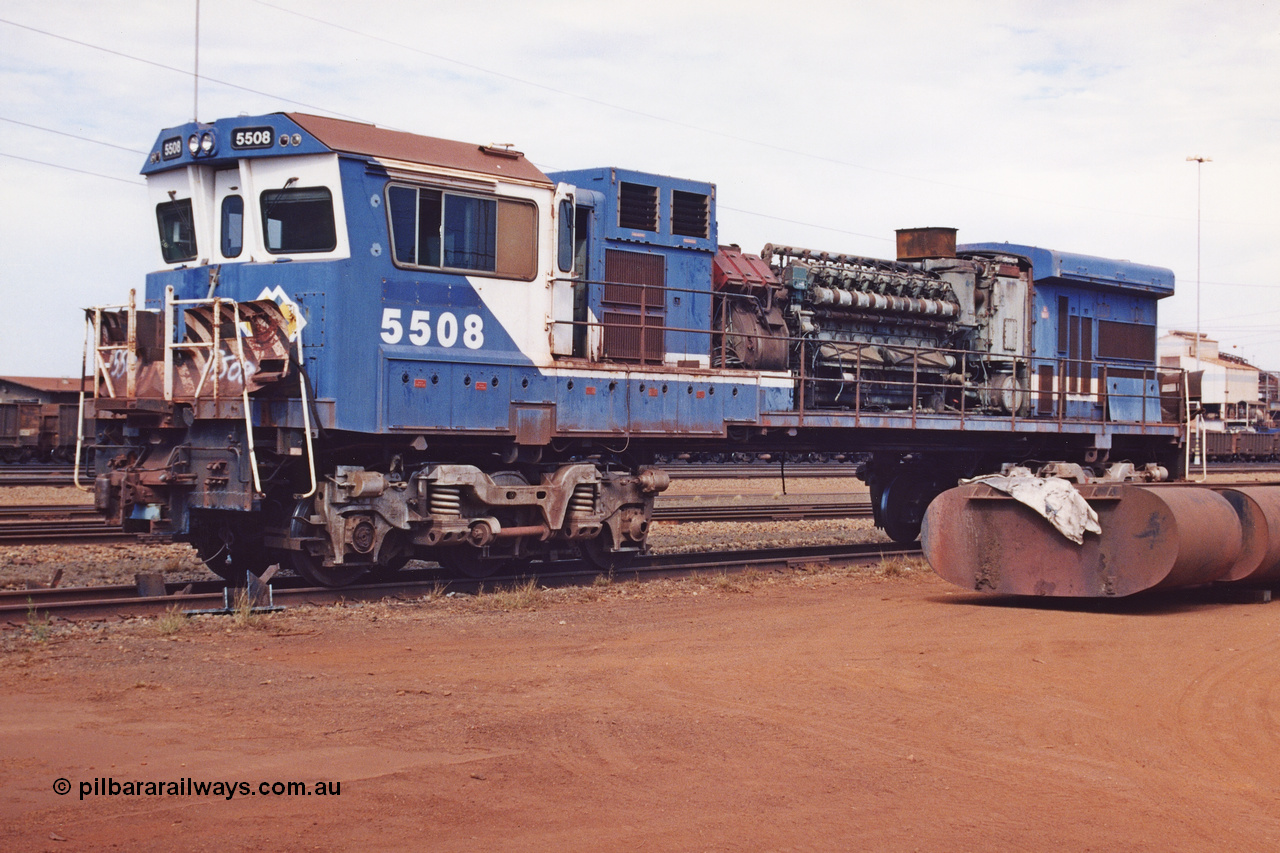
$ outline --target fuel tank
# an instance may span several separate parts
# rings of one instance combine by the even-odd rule
[[[1240,517],[1231,500],[1213,489],[1193,486],[1109,484],[1080,485],[1076,487],[1098,516],[1102,534],[1086,533],[1082,545],[1071,542],[1033,509],[986,485],[974,483],[948,490],[933,500],[924,517],[921,538],[924,555],[938,575],[965,589],[1015,595],[1071,597],[1119,597],[1153,589],[1193,586],[1230,577],[1245,547]],[[1255,562],[1267,563],[1270,539]],[[1274,515],[1280,535],[1280,501]],[[1262,520],[1250,523],[1253,529],[1267,526]],[[1249,501],[1248,495],[1235,498],[1240,505]]]

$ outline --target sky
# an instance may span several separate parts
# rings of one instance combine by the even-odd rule
[[[1006,241],[1168,267],[1177,275],[1177,294],[1160,303],[1160,331],[1197,327],[1223,349],[1270,370],[1280,367],[1280,2],[957,0],[823,2],[546,0],[447,0],[200,0],[197,76],[196,0],[4,0],[0,19],[0,375],[79,375],[84,337],[83,307],[122,303],[159,262],[154,220],[139,170],[160,130],[192,120],[283,111],[318,113],[474,143],[511,143],[545,171],[615,165],[716,183],[720,240],[757,253],[766,242],[892,259],[895,228],[954,226],[961,242]]]

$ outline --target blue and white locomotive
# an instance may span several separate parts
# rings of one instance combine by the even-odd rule
[[[896,539],[913,540],[928,500],[959,478],[1038,458],[1094,465],[1123,459],[1150,478],[1177,464],[1183,427],[1155,370],[1156,301],[1173,292],[1173,274],[1165,269],[1007,244],[956,245],[953,229],[901,230],[897,261],[770,245],[758,256],[718,244],[715,185],[613,167],[545,175],[517,151],[436,139],[292,112],[188,124],[161,132],[144,168],[159,230],[159,270],[148,275],[144,302],[90,310],[94,397],[85,407],[98,423],[96,505],[124,525],[189,540],[211,568],[229,579],[280,561],[317,583],[338,585],[421,558],[479,576],[503,564],[577,551],[606,567],[645,549],[654,496],[668,485],[654,454],[741,452],[865,452],[877,522]]]

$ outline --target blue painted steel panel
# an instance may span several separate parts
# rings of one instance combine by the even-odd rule
[[[459,366],[453,374],[454,392],[453,425],[455,429],[508,431],[510,422],[508,369],[489,365],[477,366]]]
[[[1158,382],[1154,379],[1107,377],[1107,391],[1108,419],[1112,421],[1137,422],[1154,419],[1159,421],[1160,413],[1160,403]]]
[[[672,392],[671,382],[643,377],[638,381],[628,383],[629,412],[631,423],[637,428],[648,430],[666,430],[674,434],[679,432],[678,425],[676,396]]]
[[[742,423],[752,423],[758,420],[760,411],[760,396],[753,385],[745,385],[732,384],[718,392],[722,395],[723,415],[725,422]]]
[[[384,402],[386,410],[386,427],[393,430],[414,428],[433,429],[451,426],[451,414],[454,409],[453,397],[455,389],[448,370],[440,370],[447,365],[417,360],[390,358],[386,360]]]
[[[691,380],[679,383],[674,390],[677,402],[677,415],[681,430],[701,434],[722,434],[724,427],[724,399],[723,388],[717,389],[717,385]]]
[[[611,378],[605,375],[589,377],[556,378],[557,425],[560,430],[586,432],[626,432],[631,426],[628,420],[627,383],[625,375],[620,372]]]
[[[714,185],[706,183],[617,168],[604,168],[552,173],[551,178],[587,191],[577,193],[593,210],[590,247],[591,269],[579,272],[592,282],[604,281],[604,257],[606,248],[662,254],[665,266],[664,295],[664,352],[677,360],[698,360],[705,366],[710,354],[710,334],[698,331],[710,328],[712,307],[711,284],[712,257],[717,248]],[[657,189],[656,231],[620,227],[619,221],[621,183],[639,184]],[[677,191],[707,198],[707,237],[700,237],[673,233],[672,198]],[[591,286],[588,297],[589,308],[598,317],[604,317],[601,286]]]
[[[635,170],[606,167],[548,173],[550,179],[602,194],[605,201],[604,208],[600,212],[600,238],[662,247],[700,250],[714,253],[717,248],[717,230],[715,210],[715,184],[659,175]],[[619,225],[619,183],[629,183],[655,187],[658,191],[658,231],[652,231],[624,228]],[[675,234],[672,229],[672,199],[674,190],[708,197],[708,234],[704,237]]]
[[[1096,286],[1138,290],[1158,294],[1158,299],[1174,293],[1174,274],[1170,269],[1124,261],[1008,243],[984,242],[958,245],[957,252],[992,251],[1020,255],[1032,260],[1034,280],[1058,279]]]
[[[760,410],[764,412],[783,412],[793,410],[795,406],[795,391],[793,387],[761,386],[760,391]]]

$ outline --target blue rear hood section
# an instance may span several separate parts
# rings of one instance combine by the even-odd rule
[[[1171,269],[1124,261],[1008,243],[984,242],[958,245],[957,252],[999,252],[1023,256],[1031,260],[1035,282],[1051,280],[1155,294],[1157,299],[1173,295],[1175,278]]]

